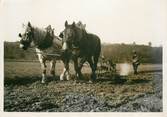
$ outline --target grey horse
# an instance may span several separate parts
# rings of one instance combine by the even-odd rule
[[[20,43],[20,48],[26,50],[31,47],[34,47],[40,63],[41,64],[42,72],[42,83],[45,83],[46,81],[46,62],[47,60],[50,61],[51,66],[50,68],[50,72],[54,77],[55,75],[55,68],[56,60],[62,60],[61,52],[62,44],[61,39],[57,36],[54,35],[54,29],[51,28],[51,25],[44,29],[42,29],[32,26],[30,22],[28,22],[28,25],[24,25],[24,29],[25,29],[23,33],[19,33],[19,37],[21,38]],[[68,78],[70,76],[67,76],[67,80]]]

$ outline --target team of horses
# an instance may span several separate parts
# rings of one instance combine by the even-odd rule
[[[29,21],[27,25],[24,25],[24,31],[23,33],[19,33],[20,41],[20,48],[26,50],[29,48],[35,48],[42,70],[42,83],[45,83],[47,79],[46,76],[46,61],[50,61],[51,65],[50,68],[50,72],[54,77],[55,75],[55,69],[56,61],[61,59],[62,63],[63,61],[64,67],[63,71],[60,76],[60,80],[70,80],[69,65],[70,60],[72,60],[74,64],[75,75],[77,81],[84,78],[83,77],[81,70],[85,62],[88,62],[90,66],[91,70],[91,76],[89,81],[91,82],[95,81],[97,76],[96,75],[97,66],[101,51],[101,43],[100,39],[97,35],[89,33],[85,30],[86,25],[79,21],[78,23],[73,22],[72,24],[68,24],[66,20],[64,30],[57,36],[54,35],[54,29],[53,29],[50,24],[47,28],[44,29],[33,26]]]

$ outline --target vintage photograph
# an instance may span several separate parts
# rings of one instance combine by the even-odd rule
[[[165,24],[165,7],[167,7],[167,1],[161,0],[0,0],[2,24],[3,29],[0,33],[3,39],[4,51],[4,56],[3,101],[3,111],[6,112],[163,112],[163,62],[163,40],[166,39]]]

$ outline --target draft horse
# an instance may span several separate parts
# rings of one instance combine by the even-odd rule
[[[49,60],[51,64],[50,71],[50,72],[54,77],[55,75],[55,68],[56,60],[62,60],[61,52],[62,44],[61,39],[57,36],[54,35],[54,29],[52,29],[50,25],[47,28],[43,29],[42,29],[32,26],[30,22],[28,22],[28,25],[24,25],[24,31],[21,35],[21,33],[19,33],[19,37],[21,38],[20,43],[20,48],[26,50],[31,47],[34,47],[40,63],[41,64],[42,72],[42,83],[45,83],[46,81],[46,61]],[[67,80],[68,78],[70,76],[67,76]],[[69,72],[67,69],[66,72]]]
[[[91,78],[90,80],[91,82],[96,80],[96,74],[95,72],[97,68],[98,59],[100,55],[101,49],[101,43],[100,39],[97,35],[89,33],[88,33],[84,30],[83,29],[78,27],[75,23],[74,21],[73,24],[69,25],[67,21],[65,23],[65,28],[59,36],[62,38],[62,49],[64,54],[66,55],[67,54],[72,56],[70,58],[72,59],[74,63],[74,67],[76,74],[77,81],[78,80],[83,78],[81,71],[83,64],[87,61],[89,64],[91,68],[92,73],[91,74]],[[62,77],[63,79],[63,76]]]

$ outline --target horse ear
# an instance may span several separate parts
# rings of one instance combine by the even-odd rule
[[[23,29],[25,26],[25,24],[23,22],[22,25]]]
[[[22,37],[21,33],[20,32],[18,36],[21,37]]]
[[[84,24],[83,26],[84,30],[86,28],[86,24]]]
[[[29,22],[28,21],[28,26],[31,27],[31,23]]]
[[[67,19],[65,22],[65,27],[69,26],[68,25]]]
[[[73,22],[72,26],[75,27],[75,22]]]
[[[59,35],[59,37],[63,38],[63,33],[62,31]]]

